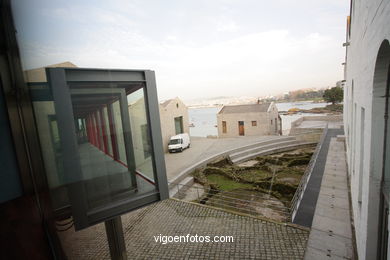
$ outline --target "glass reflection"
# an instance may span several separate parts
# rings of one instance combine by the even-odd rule
[[[58,211],[69,208],[68,185],[72,185],[66,180],[71,180],[82,184],[88,210],[98,209],[116,201],[122,200],[156,190],[150,131],[143,87],[117,87],[113,84],[101,85],[95,88],[69,84],[69,86],[73,117],[74,131],[74,139],[77,144],[77,151],[79,162],[75,164],[80,168],[81,175],[76,178],[66,178],[73,175],[73,172],[64,172],[64,159],[66,155],[61,148],[64,144],[61,138],[61,131],[58,127],[55,101],[49,91],[41,95],[43,89],[48,90],[48,85],[42,82],[43,88],[38,88],[36,84],[30,88],[32,93],[33,103],[46,171],[54,207]]]

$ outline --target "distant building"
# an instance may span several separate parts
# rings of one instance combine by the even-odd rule
[[[217,115],[218,131],[218,136],[223,138],[226,137],[249,136],[276,135],[281,134],[282,125],[280,116],[279,116],[277,108],[273,101],[270,103],[262,103],[245,105],[225,106],[221,109]]]
[[[177,97],[176,98],[168,100],[160,104],[160,115],[162,136],[164,149],[165,152],[169,152],[167,147],[171,136],[182,133],[189,133],[189,120],[188,109],[186,105]]]
[[[47,65],[47,66],[29,70],[25,71],[24,72],[24,77],[27,83],[28,82],[47,82],[45,68],[57,67],[76,68],[78,67],[74,64],[68,61],[67,62],[57,63],[59,64]]]
[[[353,220],[356,236],[356,246],[359,259],[390,259],[389,245],[390,171],[390,122],[388,118],[389,110],[390,72],[389,68],[390,60],[390,1],[372,1],[364,0],[358,1],[352,0],[351,4],[350,17],[348,17],[347,38],[344,44],[346,51],[344,98],[344,128],[346,137],[347,161],[350,180]]]

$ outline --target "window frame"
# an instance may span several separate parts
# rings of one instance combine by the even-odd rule
[[[125,199],[113,202],[95,209],[88,209],[83,184],[79,182],[71,183],[68,187],[70,203],[76,231],[107,220],[138,208],[164,199],[169,198],[169,194],[162,145],[161,128],[158,107],[157,95],[154,72],[149,70],[118,70],[96,69],[74,68],[46,68],[46,72],[48,80],[52,93],[58,121],[59,127],[67,130],[61,132],[61,140],[71,140],[75,137],[74,132],[74,124],[68,124],[70,116],[73,116],[71,98],[71,94],[76,91],[68,87],[73,83],[93,82],[97,84],[111,82],[115,83],[122,82],[128,83],[141,82],[144,84],[145,105],[149,127],[149,133],[151,137],[151,141],[153,159],[152,161],[156,186],[157,190],[134,196],[130,196]],[[64,142],[67,147],[62,147],[68,151],[69,157],[75,150],[75,142]],[[122,99],[126,97],[124,89],[115,88],[111,91],[121,93]],[[135,171],[135,162],[128,158],[128,163],[129,169]],[[72,171],[81,168],[73,164],[67,165],[63,165]],[[122,107],[122,111],[128,112],[126,107]],[[131,135],[126,138],[131,142]],[[85,91],[81,89],[75,92]],[[130,119],[123,115],[126,120]],[[106,90],[96,90],[101,92]]]

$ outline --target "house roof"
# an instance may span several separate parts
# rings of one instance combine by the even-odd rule
[[[240,113],[244,113],[263,112],[267,112],[271,104],[272,103],[263,103],[261,104],[257,104],[241,105],[225,106],[220,110],[219,114],[223,114]]]
[[[159,104],[162,106],[165,107],[173,100],[175,99],[169,99]]]
[[[183,104],[185,106],[186,106],[184,102],[178,97],[174,97],[176,98],[169,99],[162,102],[160,104],[161,107],[165,108],[172,102]]]

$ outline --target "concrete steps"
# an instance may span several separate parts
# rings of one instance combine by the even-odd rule
[[[276,136],[273,138],[268,140],[256,142],[251,144],[239,147],[234,149],[235,150],[230,150],[229,155],[229,156],[252,149],[254,149],[258,147],[275,143],[286,141],[292,141],[296,140],[294,136]]]
[[[177,184],[171,186],[169,192],[170,198],[174,197],[175,196],[180,192],[185,192],[190,187],[194,184],[194,178],[191,176],[187,176],[189,177],[185,177],[182,181]]]
[[[253,147],[236,152],[229,155],[230,161],[235,164],[245,161],[258,156],[265,155],[277,152],[282,152],[291,150],[306,146],[317,144],[314,142],[310,142],[298,141],[293,137],[286,139],[272,140],[271,142],[261,143]]]

